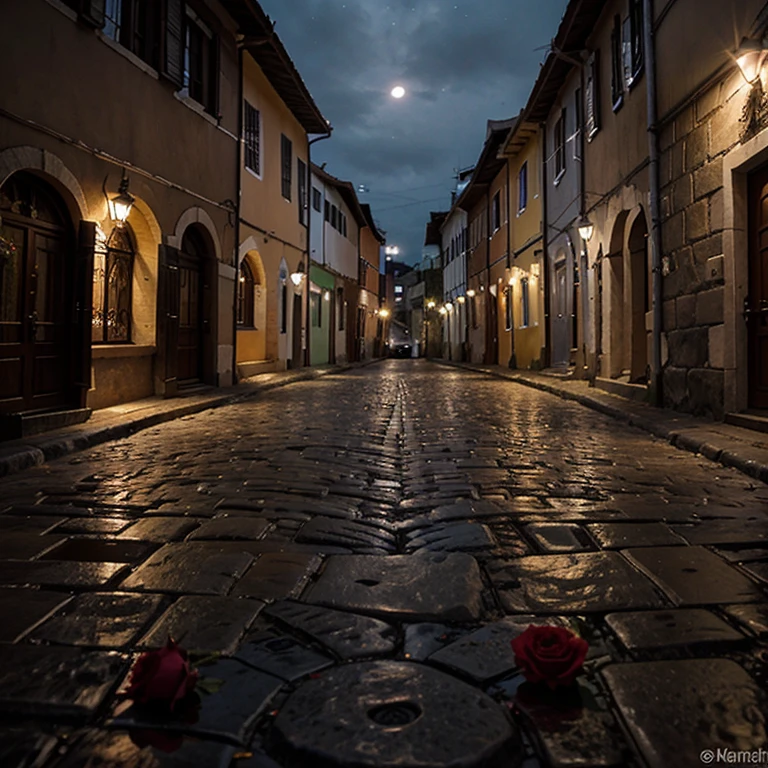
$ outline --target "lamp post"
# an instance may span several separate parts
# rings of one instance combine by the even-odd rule
[[[427,310],[425,318],[425,329],[426,333],[425,344],[425,357],[430,358],[429,349],[429,328],[431,320],[430,321],[431,314],[434,310],[436,306],[435,301],[431,300],[427,302],[426,308]]]

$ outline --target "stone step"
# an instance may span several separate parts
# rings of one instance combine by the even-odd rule
[[[238,377],[241,379],[264,373],[275,372],[279,370],[279,363],[275,360],[258,360],[256,361],[249,361],[238,363],[237,366]]]

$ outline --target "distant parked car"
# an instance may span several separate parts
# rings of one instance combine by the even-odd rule
[[[396,358],[410,358],[412,355],[412,345],[410,341],[397,341],[390,344],[390,356]]]

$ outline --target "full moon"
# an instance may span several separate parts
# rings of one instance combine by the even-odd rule
[[[391,91],[391,96],[397,99],[402,98],[405,94],[405,89],[401,86],[395,86]]]

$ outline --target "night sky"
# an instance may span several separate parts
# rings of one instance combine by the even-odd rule
[[[455,169],[472,165],[481,151],[488,119],[505,119],[516,115],[525,103],[546,51],[538,50],[554,37],[567,0],[379,0],[260,0],[263,8],[275,22],[277,31],[319,107],[334,128],[332,138],[312,145],[312,160],[319,164],[327,160],[326,171],[371,191],[359,194],[361,202],[370,203],[377,222],[387,233],[388,243],[400,246],[400,258],[413,264],[420,259],[425,227],[430,210],[448,210]],[[393,86],[404,85],[407,95],[398,101],[389,95]]]

